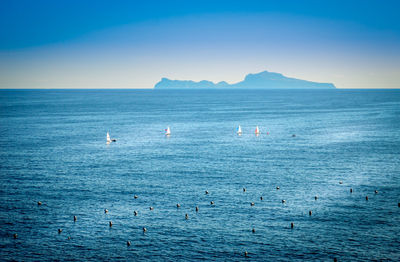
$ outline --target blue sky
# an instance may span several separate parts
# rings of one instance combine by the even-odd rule
[[[287,76],[322,82],[333,82],[338,88],[400,88],[400,21],[397,14],[400,5],[398,1],[200,1],[40,1],[15,1],[3,2],[0,11],[0,88],[152,88],[160,78],[203,80],[235,82],[240,81],[247,74],[265,70],[282,73]]]

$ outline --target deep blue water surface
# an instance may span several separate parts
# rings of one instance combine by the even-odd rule
[[[22,91],[2,90],[0,96],[0,260],[170,260],[265,261],[316,260],[329,261],[336,257],[339,261],[400,260],[400,102],[400,91],[352,90],[299,90],[231,91],[94,90]],[[118,140],[115,144],[106,145],[106,131]],[[239,124],[243,127],[243,136],[237,136],[234,131]],[[163,132],[168,125],[173,134],[167,138]],[[254,131],[257,124],[262,134],[256,138]],[[133,245],[126,246],[128,239]],[[246,250],[249,258],[243,257]]]

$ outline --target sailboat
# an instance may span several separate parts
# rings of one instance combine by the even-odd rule
[[[259,128],[260,127],[256,126],[255,133],[257,135],[261,134],[260,133]]]
[[[170,127],[167,127],[167,129],[165,129],[165,135],[168,136],[171,134]]]
[[[240,135],[242,134],[242,130],[240,124],[237,129],[237,134]]]
[[[107,134],[107,142],[108,144],[112,142],[116,142],[116,139],[111,139],[108,131]]]

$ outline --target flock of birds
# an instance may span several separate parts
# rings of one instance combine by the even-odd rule
[[[107,131],[107,143],[116,142],[116,139],[111,139],[109,134]],[[172,135],[169,126],[165,131],[166,136]],[[240,125],[237,129],[237,134],[242,136],[242,131]],[[257,135],[261,134],[257,125],[255,132],[256,136]],[[133,212],[134,216],[138,216],[140,214],[136,210]],[[131,246],[131,241],[127,240],[126,244],[128,247]],[[290,222],[290,228],[294,229],[294,222]],[[249,253],[245,250],[244,255],[245,257],[249,257]],[[18,233],[13,234],[14,239],[18,239]],[[189,219],[189,215],[186,212],[185,217],[186,221]],[[77,222],[77,217],[75,214],[72,221]],[[109,220],[109,225],[110,229],[113,225],[113,222]],[[63,230],[62,228],[58,228],[58,233],[61,234]],[[42,205],[42,201],[38,201],[36,205],[40,206]],[[142,228],[143,233],[147,232],[147,227]],[[215,201],[210,201],[210,205],[213,206],[215,205]],[[199,208],[197,205],[195,208],[196,213],[199,212]],[[155,209],[151,205],[148,210],[152,211]],[[257,231],[253,227],[250,232],[254,233]],[[108,209],[104,209],[104,213],[106,214],[110,211]],[[180,208],[181,206],[178,202],[175,208]],[[312,217],[312,210],[309,210],[308,214]],[[367,202],[369,199],[368,195],[364,197]],[[133,195],[134,199],[138,199],[138,195]],[[287,201],[283,199],[281,201],[283,205]],[[252,201],[249,205],[253,206],[256,204]],[[210,193],[206,189],[205,194],[207,195]],[[353,189],[350,187],[350,193],[353,193]],[[313,199],[318,200],[318,196],[315,196]],[[277,185],[276,190],[278,190],[281,188]],[[262,201],[264,197],[260,196],[260,200]],[[343,184],[343,182],[339,180],[339,184]],[[243,192],[246,192],[246,188],[243,188]],[[378,194],[377,189],[373,193]],[[397,206],[400,208],[400,201]],[[294,133],[292,136],[293,137],[297,136]],[[338,261],[335,257],[333,261]],[[69,241],[72,237],[68,237]]]
[[[73,222],[77,222],[78,219],[76,215],[73,216]],[[138,216],[139,214],[137,210],[133,211],[134,216]],[[131,246],[131,241],[127,240],[126,244],[128,247]],[[143,233],[147,233],[147,229],[148,228],[144,227],[142,229]],[[14,239],[18,239],[18,235],[19,234],[15,233],[13,235]],[[245,250],[244,255],[245,257],[249,257],[249,253]],[[295,227],[294,222],[291,222],[290,227],[292,229]],[[109,225],[110,229],[113,225],[113,222],[109,220]],[[61,234],[63,230],[64,229],[60,228],[58,230],[58,234]],[[36,205],[41,206],[42,205],[42,201],[38,201]],[[210,201],[210,205],[213,206],[215,205],[215,201]],[[199,208],[197,205],[195,208],[196,213],[199,212]],[[185,217],[186,220],[190,219],[189,218],[189,216],[186,212]],[[140,197],[137,195],[133,195],[134,199],[138,199]],[[180,208],[182,206],[178,203],[177,202],[176,207],[176,208]],[[104,213],[106,214],[110,211],[108,209],[104,209]],[[254,233],[256,232],[255,228],[251,228],[251,232]],[[309,210],[308,214],[312,217],[312,210]],[[282,199],[281,201],[283,205],[284,204],[286,203],[286,200]],[[153,211],[154,207],[150,206],[148,210]],[[252,201],[249,205],[253,206],[256,204]],[[365,196],[365,200],[367,201],[369,200],[368,196],[369,195]],[[280,190],[280,186],[276,186],[276,190]],[[205,194],[207,195],[210,193],[206,189]],[[350,188],[350,193],[353,193],[353,188]],[[373,193],[377,194],[379,193],[376,189]],[[318,196],[315,196],[313,199],[318,200]],[[243,192],[246,192],[246,188],[242,188]],[[260,196],[260,200],[262,201],[264,196]],[[339,184],[343,184],[343,182],[339,180]],[[399,201],[398,206],[400,209],[400,203]],[[69,235],[68,240],[72,239]],[[336,257],[333,261],[337,261]]]

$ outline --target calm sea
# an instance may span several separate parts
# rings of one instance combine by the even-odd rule
[[[0,97],[0,260],[75,260],[186,261],[190,260],[241,261],[265,261],[312,260],[331,261],[400,260],[400,90],[295,90],[201,90],[184,91],[140,90],[2,90]],[[118,142],[106,145],[106,131]],[[165,138],[164,131],[170,125],[172,135]],[[239,124],[244,134],[238,137],[235,132]],[[254,135],[257,124],[262,132],[258,137]]]

